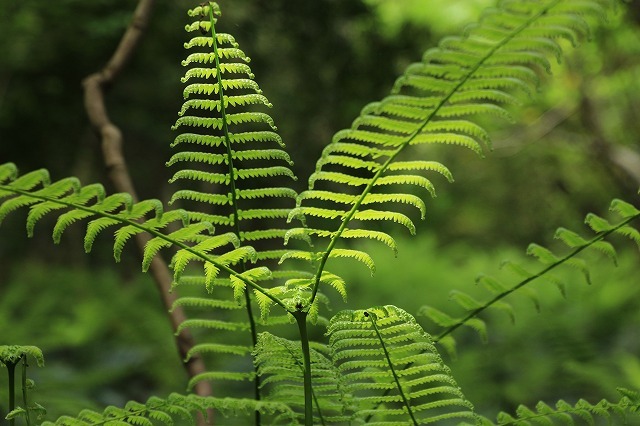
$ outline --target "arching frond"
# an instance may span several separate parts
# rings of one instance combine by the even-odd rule
[[[513,308],[502,299],[519,290],[531,299],[538,310],[540,303],[535,292],[529,284],[541,278],[557,286],[564,296],[565,284],[551,274],[556,269],[566,266],[578,271],[583,275],[587,283],[591,283],[590,273],[586,262],[578,256],[584,251],[589,250],[606,255],[615,265],[617,257],[616,250],[613,244],[605,239],[614,234],[625,235],[624,229],[635,229],[628,225],[640,218],[640,211],[631,204],[615,198],[611,203],[610,210],[618,216],[619,221],[613,224],[591,213],[587,215],[585,222],[597,233],[594,237],[586,238],[573,231],[560,227],[554,236],[566,246],[567,250],[564,254],[557,254],[545,247],[531,243],[527,249],[527,254],[533,256],[542,264],[542,268],[535,273],[511,261],[504,261],[503,265],[520,278],[516,283],[508,284],[491,276],[481,275],[476,280],[488,293],[486,300],[480,301],[462,292],[455,290],[451,291],[451,298],[468,313],[456,319],[430,306],[423,306],[418,313],[427,317],[444,330],[433,339],[438,342],[448,336],[462,325],[476,329],[484,342],[487,338],[486,324],[477,317],[480,313],[489,308],[499,310],[507,314],[513,322],[515,316]],[[637,242],[633,235],[626,235],[630,239]]]
[[[432,181],[421,173],[437,172],[451,182],[453,178],[447,167],[429,159],[405,159],[404,153],[412,148],[421,152],[425,145],[438,144],[464,147],[482,155],[483,146],[490,146],[489,134],[477,122],[477,115],[490,115],[512,120],[505,105],[517,105],[522,94],[529,95],[537,89],[540,71],[550,70],[550,57],[560,59],[562,52],[562,39],[576,43],[589,35],[589,20],[600,19],[610,3],[606,0],[588,0],[577,2],[559,0],[534,2],[501,2],[499,6],[485,13],[479,23],[468,27],[463,36],[444,38],[438,47],[427,51],[420,62],[410,65],[394,85],[393,93],[380,101],[365,106],[350,128],[337,132],[317,163],[317,170],[309,177],[309,189],[299,197],[296,213],[309,218],[311,228],[329,231],[324,251],[316,263],[315,284],[316,289],[327,261],[354,219],[390,220],[403,224],[413,233],[415,229],[411,219],[398,212],[387,210],[380,212],[363,209],[364,205],[373,202],[372,195],[380,197],[380,190],[390,185],[413,185],[424,188],[433,196],[436,192]],[[384,201],[401,202],[418,206],[424,216],[423,205],[403,196]],[[339,220],[315,223],[314,218]],[[593,227],[604,226],[595,219],[591,219]],[[608,246],[601,246],[602,250],[612,252]],[[330,202],[341,207],[326,207]]]

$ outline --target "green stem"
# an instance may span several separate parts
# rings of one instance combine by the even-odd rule
[[[379,331],[376,324],[374,315],[369,313],[365,312],[365,315],[369,317],[378,339],[380,342],[383,350],[390,370],[393,376],[398,390],[405,406],[415,426],[418,426],[418,423],[414,415],[413,411],[400,383],[399,378],[396,372],[393,364],[391,360],[390,355]]]
[[[233,207],[233,214],[234,232],[240,241],[241,236],[239,220],[237,195],[235,179],[235,171],[226,111],[222,72],[220,64],[215,26],[215,19],[213,15],[213,9],[210,2],[209,11],[209,15],[211,26],[211,34],[216,70],[216,76],[218,84],[218,90],[220,102],[220,111],[222,119],[222,129],[224,134],[229,177],[230,184],[231,204]],[[248,317],[253,347],[257,345],[257,329],[251,305],[251,297],[249,289],[247,285],[244,290],[246,309]],[[254,396],[256,401],[261,400],[260,383],[260,378],[258,374],[257,366],[254,366],[255,373],[254,386]],[[259,411],[255,411],[255,425],[260,426],[261,422],[261,416]],[[242,270],[246,272],[246,265],[242,261]]]
[[[27,426],[31,426],[29,411],[29,407],[27,391],[27,366],[28,368],[27,357],[25,353],[22,357],[23,366],[22,367],[22,388],[23,402],[23,406],[25,410],[25,414]]]
[[[251,300],[249,291],[248,287],[245,287],[245,301],[246,305],[247,313],[249,320],[253,347],[257,346],[257,329],[251,306]],[[260,377],[258,374],[258,367],[254,365],[255,376],[254,383],[254,397],[256,401],[260,401],[261,397],[260,384],[261,386]],[[260,426],[261,422],[261,416],[259,411],[255,411],[255,422],[256,426]]]
[[[310,351],[306,320],[309,313],[299,310],[293,314],[298,326],[301,341],[304,366],[304,392],[305,414],[305,426],[313,426],[313,399],[311,375],[311,370]]]
[[[5,363],[8,373],[8,379],[9,401],[9,412],[12,412],[15,408],[15,368],[18,362],[13,362],[8,359]],[[9,420],[9,426],[15,426],[15,419],[13,418]]]

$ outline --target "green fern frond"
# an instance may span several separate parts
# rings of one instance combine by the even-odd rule
[[[369,193],[362,202],[363,205],[379,203],[399,203],[411,205],[415,207],[420,211],[423,220],[426,213],[426,207],[422,199],[414,195],[410,194],[392,193],[388,194],[380,193]],[[352,205],[357,201],[357,196],[348,194],[325,191],[305,191],[300,194],[297,199],[298,207],[304,199],[314,199],[328,201],[345,204]]]
[[[255,379],[254,373],[246,372],[238,372],[216,371],[211,371],[199,374],[191,378],[188,383],[187,388],[189,390],[193,389],[198,383],[205,381],[211,381],[213,382],[224,381],[247,382]]]
[[[362,421],[373,424],[420,424],[455,419],[459,421],[474,419],[473,407],[464,397],[448,369],[444,364],[430,338],[409,314],[393,305],[364,310],[340,312],[331,319],[328,329],[332,360],[341,376],[345,390],[352,397],[356,411],[354,416]]]
[[[266,123],[275,131],[277,129],[273,120],[268,114],[257,112],[241,112],[243,113],[227,114],[227,123],[235,125],[249,123]],[[199,127],[217,129],[222,130],[224,122],[222,118],[212,117],[198,117],[186,116],[184,117],[180,117],[172,128],[174,130],[183,125],[193,127]],[[215,77],[216,70],[211,68],[209,77]],[[198,77],[202,78],[207,78],[206,74]],[[189,71],[193,71],[193,68],[186,73],[189,74]]]
[[[611,424],[612,419],[619,418],[625,423],[625,415],[638,412],[640,408],[640,399],[636,392],[618,389],[624,396],[617,402],[610,402],[604,399],[596,404],[592,404],[582,399],[573,405],[561,400],[556,403],[554,407],[550,406],[542,401],[537,404],[533,410],[521,404],[516,410],[515,417],[502,411],[497,418],[497,425],[530,426],[544,424],[552,426],[557,425],[595,424],[598,418],[602,418]],[[494,424],[485,418],[482,424]]]
[[[239,309],[243,308],[234,301],[228,300],[222,300],[209,298],[191,297],[181,297],[174,302],[172,306],[172,311],[177,307],[189,307],[215,309],[224,309],[231,310]]]
[[[254,189],[238,190],[237,195],[238,199],[242,199],[251,200],[267,198],[273,197],[276,198],[291,198],[295,199],[297,197],[297,193],[293,190],[289,188],[279,188],[268,188]]]
[[[88,223],[84,238],[85,250],[90,251],[96,238],[102,231],[111,226],[118,226],[121,231],[116,230],[114,253],[117,259],[124,244],[132,236],[138,232],[131,229],[136,228],[153,236],[146,246],[143,261],[143,268],[147,268],[153,258],[161,248],[173,246],[178,247],[177,257],[179,269],[175,272],[178,276],[184,271],[180,267],[196,259],[236,277],[258,291],[266,291],[252,281],[242,276],[228,266],[243,260],[251,260],[255,258],[255,251],[250,247],[239,248],[228,253],[218,256],[220,263],[207,251],[224,243],[233,243],[236,237],[229,234],[213,237],[208,234],[214,229],[210,223],[202,222],[188,224],[189,218],[186,212],[182,210],[164,211],[162,203],[157,200],[149,200],[133,203],[130,194],[117,194],[104,198],[95,185],[89,187],[93,198],[87,197],[82,188],[67,180],[48,185],[48,173],[39,172],[35,174],[29,174],[28,179],[16,178],[11,182],[0,185],[0,191],[14,195],[0,204],[0,210],[6,214],[15,210],[16,205],[37,207],[43,204],[61,206],[68,210],[60,215],[60,209],[44,209],[51,214],[55,211],[59,213],[58,221],[54,230],[54,240],[58,241],[63,231],[71,224],[82,218],[95,218]],[[179,222],[177,231],[164,235],[161,231],[174,222]],[[29,226],[34,226],[36,221],[44,215],[34,215]],[[147,219],[149,212],[156,216]],[[283,307],[280,301],[273,301]],[[47,184],[38,189],[39,184]],[[17,176],[13,173],[8,175]]]
[[[83,410],[76,417],[62,416],[54,422],[44,422],[41,426],[81,426],[106,424],[111,425],[145,425],[158,424],[170,426],[180,421],[185,421],[189,424],[196,425],[196,414],[205,412],[210,409],[226,417],[247,415],[257,411],[266,415],[272,415],[276,413],[285,418],[294,419],[296,414],[284,403],[247,399],[204,397],[193,395],[182,395],[174,393],[165,398],[150,397],[145,404],[130,400],[123,408],[111,406],[100,413],[92,410]]]
[[[317,163],[317,170],[309,177],[309,189],[298,201],[297,213],[314,218],[329,219],[327,201],[346,206],[349,210],[334,209],[334,216],[341,221],[333,227],[326,221],[321,225],[310,224],[312,228],[327,230],[331,233],[325,250],[317,263],[314,286],[318,286],[327,261],[352,220],[369,216],[373,213],[361,210],[365,201],[375,188],[387,185],[415,185],[426,188],[433,197],[435,189],[431,181],[423,176],[405,173],[437,171],[451,181],[453,177],[442,164],[426,160],[401,161],[401,154],[411,146],[438,144],[462,146],[482,155],[483,146],[491,146],[487,132],[475,122],[475,115],[493,115],[512,121],[511,115],[503,106],[519,103],[519,95],[533,93],[537,89],[539,72],[550,69],[549,57],[561,58],[561,39],[576,43],[589,35],[587,20],[599,19],[610,3],[606,0],[586,0],[580,3],[559,0],[543,2],[504,2],[484,15],[479,24],[468,27],[463,36],[445,38],[436,49],[427,50],[420,63],[412,64],[395,83],[392,95],[366,106],[350,128],[337,132]],[[407,217],[391,216],[393,212],[385,211],[384,218],[402,223],[414,233],[413,223]],[[313,202],[325,201],[322,208]]]
[[[554,236],[567,247],[568,253],[556,254],[549,249],[537,244],[530,244],[527,249],[527,254],[536,258],[544,267],[537,272],[532,272],[511,261],[503,261],[503,267],[507,268],[520,279],[516,284],[508,285],[497,279],[486,275],[481,275],[475,280],[490,293],[487,300],[481,302],[464,293],[455,290],[451,292],[451,298],[468,313],[460,318],[453,318],[431,307],[422,307],[418,314],[426,316],[444,330],[433,339],[437,342],[448,336],[462,325],[470,326],[478,331],[482,339],[486,340],[486,327],[483,322],[478,320],[477,316],[486,309],[491,308],[506,312],[513,323],[515,319],[513,308],[502,299],[519,290],[531,299],[538,311],[540,303],[535,292],[528,284],[540,278],[552,283],[558,287],[564,297],[566,290],[564,284],[551,275],[552,271],[564,265],[580,272],[587,283],[592,284],[586,261],[577,256],[584,251],[591,250],[603,254],[616,263],[616,250],[612,243],[604,239],[613,234],[625,234],[627,229],[636,230],[628,224],[640,218],[640,211],[630,204],[616,199],[611,202],[610,210],[618,215],[620,221],[614,224],[591,213],[587,215],[586,222],[592,230],[596,231],[596,235],[588,239],[571,230],[559,227]],[[634,232],[633,235],[625,235],[633,241],[637,242]]]
[[[283,301],[274,302],[276,292],[265,287],[253,293],[246,281],[263,282],[272,287],[274,278],[267,266],[281,256],[284,230],[273,226],[272,222],[287,219],[291,203],[297,196],[296,192],[281,185],[282,178],[297,179],[289,167],[292,163],[290,156],[282,149],[284,145],[272,118],[258,109],[272,106],[256,82],[248,65],[249,59],[232,36],[216,32],[215,4],[209,4],[191,10],[189,15],[199,20],[187,26],[186,31],[197,33],[184,46],[190,52],[182,64],[187,68],[182,81],[186,85],[183,91],[184,102],[173,129],[182,130],[170,146],[182,150],[173,155],[166,165],[178,168],[171,180],[183,186],[172,195],[171,202],[183,202],[192,221],[207,221],[235,236],[234,247],[203,247],[200,242],[192,249],[206,251],[214,262],[203,262],[203,278],[189,280],[203,286],[208,293],[216,293],[215,303],[205,303],[207,295],[177,303],[187,305],[195,317],[187,321],[185,327],[199,326],[234,332],[246,330],[246,343],[255,342],[257,331],[253,310],[257,304],[264,322],[268,321],[269,307],[275,303],[286,306]],[[174,280],[178,283],[191,261],[202,261],[191,250],[181,249],[173,258]],[[215,348],[226,344],[231,335],[219,332],[206,338],[208,347]],[[229,302],[243,308],[243,318],[238,318],[239,311],[219,302],[223,294],[229,297]],[[208,317],[224,309],[228,320],[217,322]],[[233,269],[236,273],[228,278],[220,276],[221,266]],[[217,380],[214,372],[199,376],[198,380]],[[260,242],[259,250],[244,245],[250,243]],[[211,213],[201,205],[214,205],[215,212]],[[229,352],[232,356],[245,357],[247,353]],[[249,269],[248,262],[260,262],[254,269]],[[254,373],[248,380],[255,380],[258,387],[257,377]],[[199,31],[208,32],[204,38]],[[211,184],[204,187],[200,182]]]

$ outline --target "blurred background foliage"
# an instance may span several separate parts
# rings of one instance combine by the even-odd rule
[[[457,178],[454,185],[436,182],[439,197],[428,204],[428,219],[420,224],[418,238],[401,239],[398,259],[374,245],[364,247],[372,251],[379,270],[374,280],[356,268],[334,267],[348,277],[352,309],[391,302],[415,314],[424,303],[447,310],[447,294],[453,287],[474,292],[474,277],[478,272],[495,273],[502,258],[519,259],[528,242],[549,243],[558,225],[578,230],[586,212],[602,213],[614,196],[636,202],[640,180],[640,4],[629,3],[580,49],[570,51],[542,92],[514,111],[515,124],[487,121],[495,146],[483,159],[454,148],[435,149],[425,154],[446,164]],[[0,344],[34,344],[45,350],[46,368],[32,370],[39,388],[37,400],[51,410],[49,419],[81,409],[184,390],[186,383],[158,297],[149,277],[139,275],[138,255],[131,247],[123,263],[114,267],[107,239],[88,257],[82,253],[82,230],[67,234],[59,249],[53,246],[44,225],[31,242],[24,238],[24,216],[8,217],[0,235]],[[387,94],[397,76],[442,36],[458,33],[494,0],[238,0],[222,1],[221,30],[233,34],[250,57],[255,77],[274,106],[271,112],[295,162],[301,190],[321,151],[334,132],[349,125],[364,105]],[[490,345],[483,346],[473,332],[458,331],[458,357],[451,364],[462,387],[481,413],[489,415],[520,402],[531,404],[538,400],[615,397],[615,386],[640,387],[638,278],[640,274],[637,248],[621,249],[619,267],[595,260],[592,267],[594,285],[587,288],[576,274],[567,274],[568,300],[562,300],[556,289],[535,284],[542,308],[538,314],[523,295],[512,297],[518,312],[515,326],[504,316],[487,314]],[[89,125],[82,105],[82,78],[102,67],[115,48],[136,4],[130,0],[61,0],[46,6],[35,0],[0,0],[0,162],[14,161],[23,172],[46,166],[54,178],[76,174],[84,183],[99,181],[108,186],[98,142]],[[180,106],[185,10],[195,3],[182,0],[156,4],[148,32],[131,63],[107,95],[110,117],[124,131],[126,156],[141,197],[166,199],[169,171],[164,166],[174,134],[170,130]]]

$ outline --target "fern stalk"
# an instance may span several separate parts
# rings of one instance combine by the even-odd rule
[[[313,393],[311,375],[311,368],[310,349],[307,328],[307,319],[308,313],[304,311],[300,310],[293,313],[293,314],[298,326],[301,341],[303,358],[304,378],[304,395],[305,417],[305,426],[313,426]],[[318,409],[320,412],[320,408],[318,405]]]
[[[212,45],[215,59],[216,73],[219,89],[220,109],[222,121],[222,129],[224,134],[230,185],[231,201],[234,226],[234,232],[240,240],[241,235],[238,211],[234,166],[225,104],[224,99],[224,90],[216,35],[215,24],[215,19],[213,13],[213,5],[210,1],[209,6],[209,17],[211,24],[211,29]],[[245,286],[244,291],[245,303],[250,329],[252,345],[255,349],[257,342],[257,330],[251,304],[250,288]],[[258,375],[257,366],[254,366],[255,376],[253,381],[254,385],[254,396],[257,401],[261,400],[260,383],[260,376]],[[261,415],[259,411],[255,411],[255,426],[261,425]],[[246,272],[246,265],[244,261],[241,264],[242,271]]]
[[[458,91],[480,68],[485,62],[493,56],[496,51],[505,45],[539,18],[544,15],[551,9],[561,2],[561,0],[555,0],[544,8],[537,14],[531,17],[506,37],[504,38],[485,54],[449,92],[438,103],[418,128],[408,135],[406,139],[387,159],[371,178],[363,191],[358,197],[351,209],[342,219],[342,223],[336,232],[332,236],[330,241],[319,263],[314,279],[312,294],[309,304],[310,306],[315,299],[323,272],[327,261],[336,244],[346,228],[359,209],[366,197],[372,190],[376,183],[388,169],[391,164],[402,151],[420,134],[436,115],[440,110]]]
[[[7,368],[8,374],[8,379],[9,401],[9,412],[12,412],[15,408],[15,368],[19,360],[15,362],[9,360],[5,360],[4,362]],[[15,418],[13,417],[9,419],[9,426],[15,426]]]
[[[27,366],[28,368],[27,357],[25,353],[22,357],[22,376],[21,374],[22,383],[21,381],[22,386],[23,406],[26,412],[24,413],[27,426],[31,426],[31,420],[29,410],[28,394],[27,383]]]

